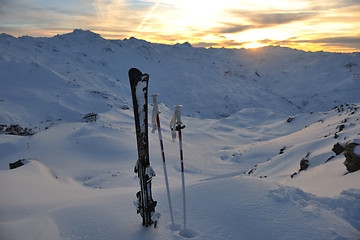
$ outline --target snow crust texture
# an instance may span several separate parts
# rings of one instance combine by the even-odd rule
[[[317,239],[360,240],[360,171],[348,173],[343,163],[345,159],[343,154],[336,155],[332,150],[335,143],[343,145],[349,141],[359,142],[360,128],[360,53],[345,54],[318,52],[306,52],[280,47],[269,47],[251,50],[194,48],[189,44],[166,45],[150,43],[139,39],[107,40],[92,32],[77,29],[70,33],[49,38],[15,37],[0,33],[0,239],[57,239],[61,240],[98,239],[207,239],[228,240],[267,239]],[[152,181],[154,198],[158,201],[157,209],[161,214],[159,228],[144,228],[133,204],[139,187],[137,176],[132,172],[137,159],[136,141],[130,91],[127,73],[133,66],[150,75],[149,94],[158,93],[160,116],[175,223],[171,225],[157,134],[149,134],[151,164],[157,175]],[[178,144],[171,143],[171,131],[168,126],[174,111],[173,105],[182,104],[183,140],[187,206],[187,228],[183,229],[181,174]],[[10,170],[8,164],[23,158],[23,166]],[[10,127],[33,133],[26,136],[5,130]],[[307,169],[300,167],[300,162],[307,163]],[[90,114],[95,118],[84,120]]]

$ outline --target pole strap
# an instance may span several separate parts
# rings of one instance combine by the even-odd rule
[[[174,111],[174,114],[170,122],[170,126],[172,137],[172,142],[175,142],[176,136],[176,114]]]
[[[172,118],[170,122],[170,127],[172,135],[172,142],[175,142],[176,136],[176,131],[180,131],[178,130],[185,128],[185,127],[186,126],[182,125],[181,117],[181,113],[180,108],[181,110],[182,105],[175,105],[174,108],[176,108],[176,109]]]

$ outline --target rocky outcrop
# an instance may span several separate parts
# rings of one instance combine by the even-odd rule
[[[5,125],[0,125],[0,134],[14,135],[25,136],[30,136],[35,134],[35,132],[31,129],[26,128],[22,128],[20,125],[14,124],[9,126]]]
[[[360,169],[360,139],[355,139],[355,140],[347,142],[345,145],[344,155],[346,158],[346,160],[344,162],[344,164],[349,172],[354,172]]]

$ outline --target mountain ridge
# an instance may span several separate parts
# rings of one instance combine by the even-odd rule
[[[95,33],[78,29],[70,33],[56,36],[52,38],[36,38],[28,37],[9,40],[9,35],[0,37],[0,41],[7,42],[7,47],[2,43],[2,59],[6,59],[7,63],[22,61],[31,66],[29,72],[37,68],[48,69],[74,87],[81,85],[93,85],[93,88],[86,91],[100,92],[109,99],[115,99],[120,96],[129,99],[126,70],[132,66],[137,66],[150,74],[150,91],[156,91],[160,93],[170,91],[174,97],[168,96],[162,100],[171,106],[176,104],[173,99],[180,98],[184,105],[193,106],[189,110],[185,110],[186,115],[207,118],[216,118],[227,117],[244,108],[251,107],[265,107],[277,112],[294,115],[299,111],[327,111],[334,107],[347,102],[354,102],[357,98],[356,93],[359,89],[358,82],[360,71],[360,56],[353,54],[307,53],[302,51],[278,47],[269,47],[254,50],[236,49],[213,49],[195,48],[188,44],[177,44],[173,45],[155,44],[134,38],[122,40],[107,40]],[[214,106],[212,110],[207,107],[209,103]],[[114,86],[122,90],[114,92]],[[106,101],[109,106],[116,102]],[[124,99],[125,105],[129,105],[129,101]],[[275,103],[271,104],[272,99],[278,99]],[[20,51],[24,57],[19,59]],[[320,75],[315,72],[321,69]],[[4,78],[12,78],[11,74]],[[298,91],[299,87],[306,91]],[[92,72],[91,69],[95,69],[97,73]],[[99,89],[105,88],[104,93]]]

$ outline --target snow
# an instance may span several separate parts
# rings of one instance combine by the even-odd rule
[[[345,54],[317,52],[306,52],[280,47],[268,47],[256,50],[216,49],[193,48],[190,44],[165,45],[151,43],[133,38],[121,40],[107,40],[89,31],[76,30],[71,33],[48,38],[14,37],[4,34],[0,34],[0,125],[18,124],[24,128],[31,128],[36,134],[29,136],[21,136],[0,134],[0,239],[187,239],[360,239],[360,172],[348,173],[343,163],[345,159],[344,154],[336,155],[330,150],[338,142],[359,141],[360,97],[360,53]],[[130,89],[127,72],[133,66],[150,75],[149,93],[158,92],[159,109],[175,225],[171,224],[158,134],[149,134],[150,158],[152,168],[158,174],[152,179],[153,197],[158,203],[156,209],[161,215],[159,228],[144,228],[133,204],[140,183],[133,170],[137,157],[136,141]],[[168,127],[176,104],[182,104],[183,141],[186,187],[187,227],[183,230],[183,209],[179,145],[171,143],[171,131]],[[82,118],[89,113],[98,113],[97,122],[85,123]],[[23,167],[9,170],[8,163],[25,158]],[[300,160],[307,156],[310,165],[306,170],[300,171]],[[359,146],[354,149],[359,154]]]

